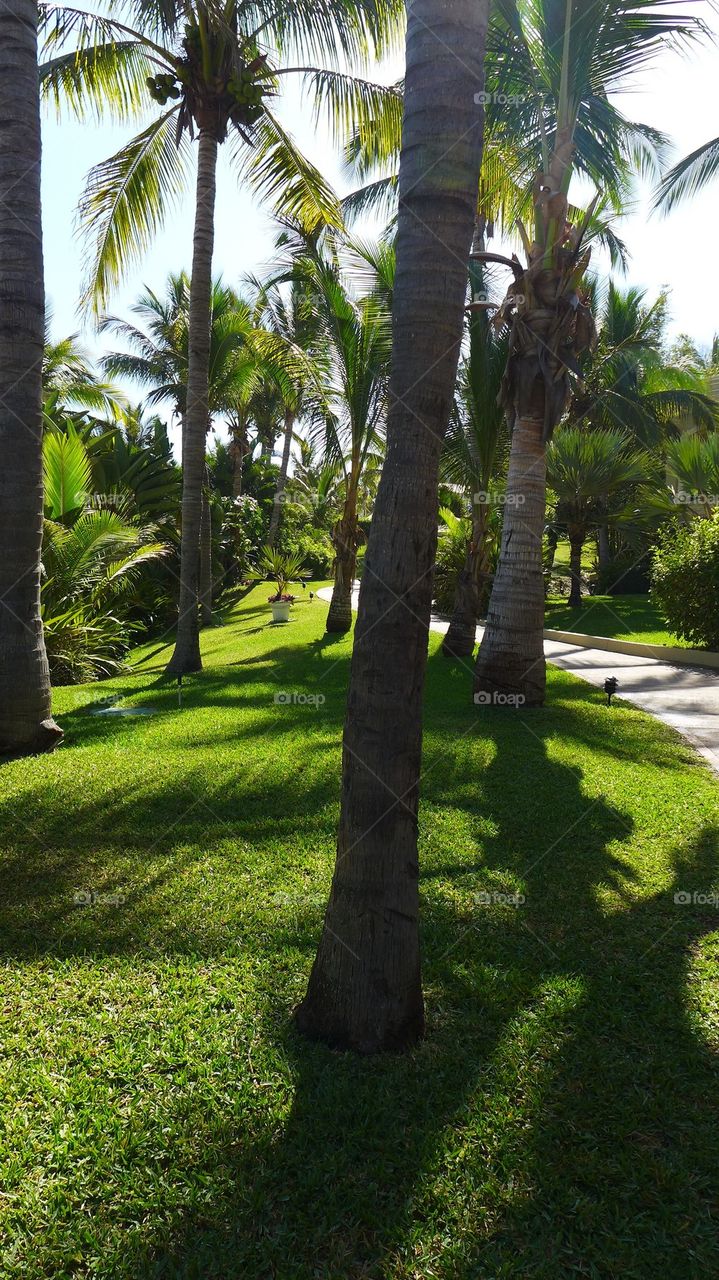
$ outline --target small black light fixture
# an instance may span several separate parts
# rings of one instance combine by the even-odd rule
[[[607,696],[607,705],[610,706],[612,697],[617,691],[618,685],[618,681],[616,677],[611,676],[606,678],[604,682],[604,691]]]

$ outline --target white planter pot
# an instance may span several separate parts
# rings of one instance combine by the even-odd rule
[[[280,602],[271,602],[272,617],[274,623],[285,623],[289,622],[291,605],[289,602]]]

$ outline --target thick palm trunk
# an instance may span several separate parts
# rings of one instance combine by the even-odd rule
[[[481,503],[473,521],[472,538],[468,548],[465,564],[457,585],[449,628],[443,641],[442,650],[446,656],[467,657],[473,654],[476,642],[476,631],[489,580],[487,548],[488,532],[488,507]]]
[[[0,7],[0,753],[26,754],[55,748],[63,734],[51,717],[51,691],[40,613],[40,565],[43,517],[41,379],[44,334],[44,291],[40,184],[41,153],[36,36],[37,6],[30,0],[9,0]]]
[[[332,534],[332,540],[335,551],[334,578],[332,597],[326,623],[327,633],[342,634],[348,632],[352,625],[352,593],[355,579],[357,552],[360,541],[360,531],[357,519],[357,502],[356,487],[352,485],[347,497],[342,517],[335,525]]]
[[[201,626],[209,626],[212,622],[212,601],[213,587],[212,564],[212,524],[211,507],[209,499],[209,476],[205,467],[205,482],[202,489],[201,539],[200,548],[200,582],[199,597]]]
[[[570,529],[570,569],[571,587],[569,601],[571,607],[580,607],[582,602],[581,587],[581,565],[583,546],[583,535]]]
[[[522,698],[527,706],[542,705],[545,691],[545,664],[543,648],[544,593],[542,552],[546,494],[546,467],[543,437],[544,418],[516,418],[513,430],[500,556],[489,606],[487,622],[478,655],[475,676],[475,693],[513,695]]]
[[[202,670],[199,635],[198,586],[202,513],[202,491],[205,472],[206,433],[209,416],[209,376],[214,220],[218,144],[215,136],[204,127],[199,136],[197,184],[192,273],[190,295],[188,380],[186,420],[184,434],[181,551],[179,612],[175,650],[166,671],[170,676]]]
[[[439,458],[454,393],[481,156],[482,114],[474,99],[483,88],[484,50],[488,3],[477,0],[415,0],[408,8],[407,58],[393,326],[392,402],[388,424],[387,452],[374,513],[360,597],[344,735],[342,802],[335,873],[322,936],[306,996],[297,1013],[298,1027],[309,1036],[362,1052],[404,1048],[419,1040],[424,1024],[420,966],[417,832],[423,690],[437,533]]]
[[[293,413],[289,411],[285,415],[285,432],[282,458],[274,496],[273,508],[268,535],[268,546],[274,546],[279,528],[281,511],[287,482],[295,417]]]

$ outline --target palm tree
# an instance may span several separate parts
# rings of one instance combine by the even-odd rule
[[[124,399],[114,387],[98,378],[92,367],[89,355],[79,341],[77,334],[72,334],[54,343],[46,336],[42,373],[43,395],[43,417],[46,425],[52,425],[69,416],[80,418],[88,414],[108,416],[115,421],[122,422],[127,407]]]
[[[42,519],[42,365],[45,331],[40,181],[41,153],[37,61],[37,9],[32,0],[9,0],[0,9],[0,286],[0,755],[52,750],[64,736],[51,717],[50,679],[40,614],[40,594]]]
[[[359,518],[360,493],[363,476],[382,446],[386,409],[391,339],[389,314],[381,299],[374,294],[354,299],[343,282],[339,266],[317,254],[299,261],[296,270],[311,306],[318,348],[322,354],[316,368],[316,416],[319,424],[313,432],[315,440],[322,431],[326,460],[341,468],[343,484],[343,508],[330,533],[335,553],[333,592],[325,628],[331,633],[349,632],[352,624],[352,593],[355,577],[357,552],[365,537]]]
[[[625,431],[605,429],[588,431],[565,426],[555,434],[547,450],[547,480],[557,500],[554,520],[566,527],[570,545],[570,566],[571,588],[569,603],[573,608],[581,605],[581,567],[583,548],[591,530],[601,523],[605,524],[621,511],[628,499],[627,492],[646,480],[652,465],[650,458],[636,447]]]
[[[521,151],[538,155],[532,189],[532,233],[518,220],[526,261],[505,260],[515,277],[494,323],[510,327],[510,352],[502,397],[513,426],[502,547],[475,674],[475,691],[519,695],[529,707],[544,703],[545,667],[543,648],[544,596],[542,553],[546,484],[545,449],[568,405],[572,375],[579,371],[579,359],[595,344],[596,334],[585,277],[590,254],[584,245],[599,195],[583,217],[572,219],[567,195],[573,174],[581,170],[593,178],[600,192],[617,192],[642,140],[635,125],[625,121],[608,98],[669,39],[698,34],[703,28],[699,20],[661,11],[668,6],[641,0],[502,0],[499,10],[512,56],[494,67],[498,89],[520,97],[519,114],[525,117],[526,132]]]
[[[306,282],[296,274],[289,283],[289,289],[286,296],[277,284],[267,287],[259,285],[255,317],[277,338],[279,346],[287,353],[287,384],[282,396],[283,408],[283,446],[267,540],[268,547],[274,546],[280,526],[280,520],[288,476],[295,424],[302,413],[308,378],[313,385],[320,382],[323,370],[316,351],[318,328]]]
[[[113,352],[103,358],[103,367],[112,377],[124,377],[151,389],[146,401],[153,406],[169,401],[182,424],[184,457],[187,416],[187,393],[190,358],[190,281],[185,273],[169,276],[164,299],[147,289],[132,309],[141,325],[113,317],[103,317],[100,328],[125,341],[131,351]],[[290,394],[293,384],[281,361],[278,342],[262,347],[265,332],[255,328],[251,306],[218,279],[212,289],[208,376],[208,431],[217,417],[239,415],[250,396],[271,377]],[[207,471],[203,478],[198,590],[202,625],[210,625],[212,613],[211,511]]]
[[[442,475],[448,482],[461,486],[471,511],[471,527],[464,565],[458,580],[449,628],[441,649],[447,656],[466,657],[474,653],[477,623],[490,586],[492,527],[499,497],[494,483],[501,451],[506,439],[504,411],[497,401],[507,357],[507,335],[497,335],[490,325],[486,308],[480,299],[469,314],[469,354],[460,368],[456,411],[450,423],[442,463]],[[474,295],[483,294],[481,274],[476,267],[472,271]]]
[[[391,401],[387,429],[387,452],[375,506],[361,587],[344,735],[342,803],[334,877],[322,935],[306,995],[296,1015],[304,1034],[365,1053],[408,1047],[423,1034],[424,1020],[420,970],[417,823],[422,734],[422,699],[437,531],[439,457],[452,406],[459,354],[482,143],[482,113],[473,100],[484,84],[484,44],[489,5],[473,0],[415,0],[408,8],[407,63],[393,322]]]
[[[176,646],[167,669],[173,676],[201,669],[198,607],[198,574],[207,423],[209,408],[210,322],[218,149],[232,133],[231,155],[253,187],[309,222],[340,220],[336,200],[318,171],[302,156],[270,108],[284,75],[300,72],[310,79],[319,98],[343,121],[374,89],[341,73],[304,66],[281,66],[282,56],[290,49],[354,61],[373,50],[379,53],[396,34],[400,0],[314,0],[311,7],[281,0],[270,10],[237,0],[218,6],[208,0],[192,0],[176,9],[155,0],[145,0],[136,7],[140,31],[116,19],[71,9],[48,9],[48,53],[76,37],[77,50],[54,57],[42,69],[47,94],[65,95],[76,109],[107,102],[122,119],[135,114],[146,99],[144,84],[160,109],[152,122],[115,155],[92,170],[81,205],[81,217],[96,244],[87,295],[101,308],[125,265],[140,255],[184,186],[191,140],[197,130],[196,202],[189,312],[189,357],[183,457],[183,495],[180,598]]]

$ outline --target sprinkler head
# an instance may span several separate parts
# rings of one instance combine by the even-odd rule
[[[607,695],[607,705],[611,705],[612,696],[616,693],[618,686],[618,682],[617,678],[612,676],[605,679],[604,686],[604,691]]]

